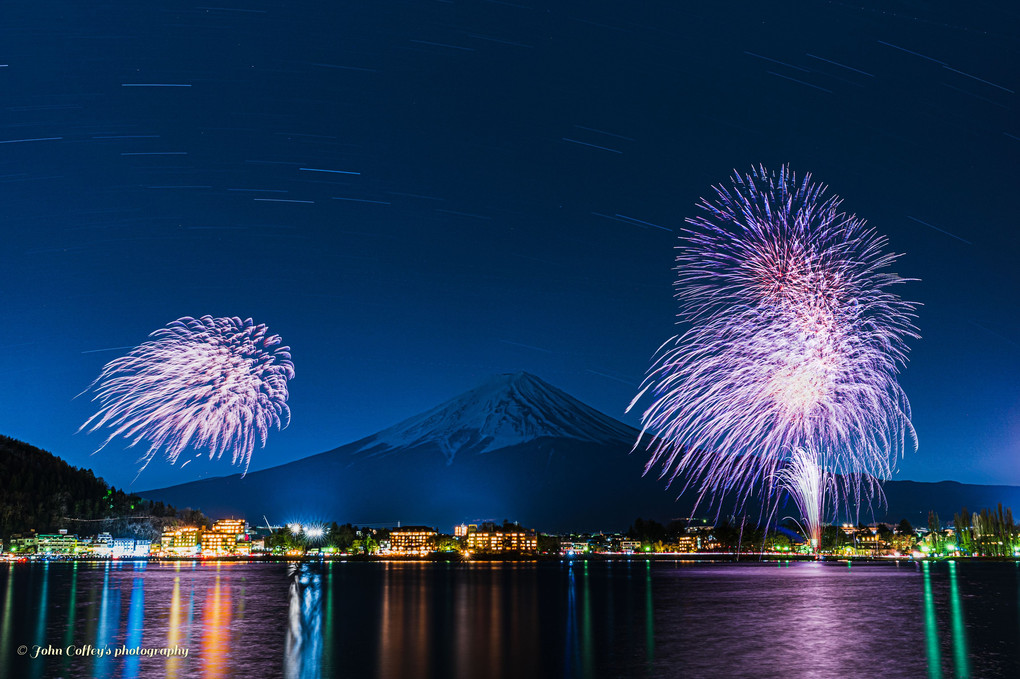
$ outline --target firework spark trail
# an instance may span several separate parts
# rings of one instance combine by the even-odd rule
[[[788,489],[795,502],[803,520],[803,531],[811,541],[812,549],[818,549],[821,543],[821,535],[825,511],[832,503],[838,490],[833,475],[825,470],[826,465],[819,462],[813,454],[803,448],[796,448],[788,461],[778,473],[778,484],[782,487]]]
[[[654,400],[643,413],[641,437],[652,435],[646,472],[661,463],[660,477],[673,481],[684,475],[682,491],[695,490],[698,503],[732,493],[742,506],[756,489],[770,502],[778,486],[789,488],[789,475],[778,475],[799,447],[821,458],[825,473],[839,475],[841,499],[859,509],[860,499],[882,493],[875,480],[888,478],[909,437],[916,445],[907,398],[895,379],[907,358],[906,338],[916,338],[914,303],[902,300],[890,289],[906,280],[887,270],[899,255],[883,252],[888,242],[860,219],[840,211],[839,197],[822,198],[827,187],[812,182],[810,173],[798,182],[785,165],[776,176],[759,167],[746,176],[734,175],[732,187],[715,186],[715,200],[700,200],[703,215],[687,220],[677,257],[679,317],[690,329],[661,345],[650,373],[628,410],[647,394]]]
[[[148,440],[143,470],[161,449],[172,464],[186,448],[208,449],[210,460],[229,452],[234,465],[243,463],[246,472],[257,440],[264,447],[270,427],[285,428],[290,420],[287,381],[295,376],[290,351],[278,335],[270,335],[265,325],[255,325],[251,319],[205,317],[183,317],[150,334],[151,339],[105,365],[99,377],[90,385],[100,409],[78,429],[91,432],[105,427],[111,430],[100,450],[118,436],[130,440],[129,448]]]

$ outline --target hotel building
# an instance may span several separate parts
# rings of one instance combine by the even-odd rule
[[[201,546],[201,536],[203,529],[195,527],[186,527],[167,531],[162,534],[161,542],[163,554],[177,556],[194,556],[198,554]]]
[[[78,540],[76,535],[68,535],[66,530],[62,530],[57,534],[42,534],[38,535],[38,553],[47,555],[58,556],[74,556],[77,548]]]
[[[465,545],[469,551],[487,553],[512,552],[536,552],[538,548],[537,541],[537,534],[535,530],[506,525],[502,527],[497,527],[491,524],[483,524],[481,530],[469,530],[466,536]]]
[[[409,526],[390,530],[390,553],[408,555],[425,555],[434,550],[434,542],[437,532],[432,528],[424,526]]]

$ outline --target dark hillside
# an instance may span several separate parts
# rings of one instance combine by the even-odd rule
[[[54,532],[63,527],[72,533],[89,534],[105,531],[148,537],[160,531],[163,525],[183,520],[204,522],[206,518],[195,512],[178,512],[174,507],[145,500],[136,494],[129,494],[109,486],[88,469],[74,467],[51,453],[7,436],[0,436],[0,537],[32,531],[40,533]]]

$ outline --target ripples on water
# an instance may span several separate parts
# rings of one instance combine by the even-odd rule
[[[0,677],[227,677],[308,679],[331,676],[396,678],[697,677],[929,677],[1020,677],[1020,566],[1012,563],[859,564],[833,563],[712,564],[688,562],[581,562],[566,563],[353,563],[293,564],[105,562],[15,564],[0,567]],[[188,657],[66,655],[66,648],[187,648]],[[64,653],[33,658],[17,655],[20,645],[50,647]]]

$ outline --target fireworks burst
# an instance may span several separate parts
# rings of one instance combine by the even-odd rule
[[[129,448],[147,440],[150,445],[141,459],[144,468],[161,450],[172,464],[186,448],[208,449],[210,460],[229,452],[233,464],[243,464],[246,472],[257,438],[264,448],[269,428],[286,428],[290,418],[287,381],[295,376],[290,351],[278,335],[270,335],[265,325],[255,325],[251,319],[202,317],[198,319],[183,317],[150,334],[150,340],[105,365],[99,377],[92,384],[100,409],[78,429],[92,432],[105,427],[111,430],[101,449],[118,436],[130,440]]]
[[[646,472],[659,463],[670,484],[683,474],[683,491],[695,489],[699,501],[733,493],[741,506],[756,489],[770,502],[778,486],[796,494],[811,487],[819,491],[814,502],[823,502],[822,488],[832,480],[846,505],[859,508],[861,497],[881,492],[875,480],[888,478],[908,439],[914,440],[908,401],[895,378],[906,361],[906,338],[916,338],[914,303],[903,301],[891,289],[906,280],[886,270],[899,256],[884,252],[887,241],[855,216],[843,213],[839,197],[822,198],[826,188],[806,175],[799,183],[785,165],[777,175],[760,168],[733,177],[733,187],[715,186],[715,199],[698,203],[704,214],[689,220],[677,255],[679,317],[690,329],[660,346],[654,365],[630,408],[647,393],[654,399],[643,415],[642,435],[653,434]],[[819,478],[799,477],[815,470]]]

